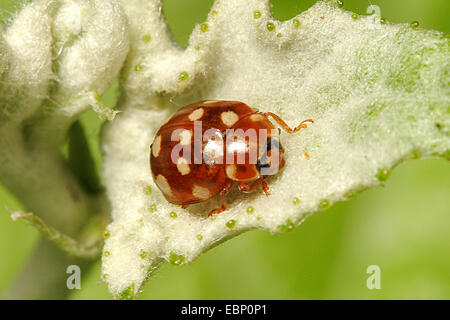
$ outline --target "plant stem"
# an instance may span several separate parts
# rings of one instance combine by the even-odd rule
[[[100,236],[100,232],[92,241],[85,242],[73,238],[55,229],[40,218],[32,213],[14,212],[11,216],[14,221],[21,219],[27,220],[37,229],[38,229],[45,238],[57,245],[57,247],[74,257],[92,259],[98,256],[101,251],[102,243]]]
[[[3,185],[20,199],[26,209],[36,214],[53,229],[70,237],[77,238],[92,216],[107,209],[105,205],[103,194],[95,196],[90,195],[84,191],[77,178],[71,171],[59,151],[52,146],[36,143],[29,145],[22,137],[21,128],[5,127],[0,129],[0,149],[9,151],[0,154],[0,178]],[[69,292],[66,285],[67,274],[66,270],[69,265],[76,264],[85,272],[92,262],[70,257],[55,245],[43,238],[7,294],[6,299],[64,299]]]

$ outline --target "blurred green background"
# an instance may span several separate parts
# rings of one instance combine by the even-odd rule
[[[166,265],[157,271],[143,289],[140,299],[431,299],[450,299],[450,167],[448,161],[437,159],[407,162],[397,167],[384,187],[374,188],[357,195],[352,201],[337,204],[325,212],[316,214],[289,235],[277,236],[261,231],[252,231],[231,240],[208,252],[192,263],[178,268]],[[12,222],[7,211],[24,209],[19,202],[0,185],[0,296],[6,290],[37,243],[39,235],[32,227],[23,222]],[[448,33],[450,29],[450,0],[386,0],[382,1],[346,0],[343,8],[362,14],[370,4],[380,5],[382,17],[393,22],[420,21],[421,27],[438,30]],[[183,48],[187,45],[189,35],[195,24],[205,21],[213,0],[164,0],[164,9],[176,40]],[[100,261],[94,268],[82,274],[82,289],[73,291],[71,299],[111,299],[105,285],[100,282]],[[289,19],[312,5],[316,1],[288,0],[272,0],[274,16],[282,20]],[[102,168],[97,136],[101,123],[91,111],[82,116],[82,123],[89,138],[90,147],[96,158],[97,168]],[[370,290],[365,286],[368,275],[365,271],[369,265],[378,265],[381,269],[381,290]],[[13,14],[18,2],[11,0],[0,0],[0,9],[4,18]],[[107,105],[114,106],[114,90],[110,90],[104,98]]]

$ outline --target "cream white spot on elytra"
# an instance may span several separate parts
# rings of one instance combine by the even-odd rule
[[[184,130],[180,133],[179,138],[181,146],[182,145],[190,145],[191,143],[192,135],[192,131],[190,130]]]
[[[159,156],[161,149],[161,135],[158,135],[155,139],[152,145],[152,153],[155,158]]]
[[[236,180],[236,175],[237,169],[236,165],[232,164],[233,165],[226,165],[226,174],[229,179]]]
[[[263,115],[259,114],[253,114],[250,116],[250,120],[255,121],[253,122],[263,121],[265,119]]]
[[[199,108],[193,111],[192,111],[188,117],[190,121],[195,121],[200,120],[204,113],[204,109],[203,108]]]
[[[156,183],[160,189],[165,195],[170,196],[172,195],[172,191],[167,179],[162,175],[160,173],[156,178]]]
[[[210,198],[211,197],[211,193],[210,192],[207,188],[196,185],[193,186],[192,194],[197,198],[202,200],[206,200]]]
[[[185,175],[189,174],[191,170],[188,162],[185,158],[180,157],[177,161],[177,168],[181,175]]]
[[[223,141],[219,140],[218,141],[211,139],[212,140],[208,140],[204,146],[203,154],[203,158],[206,164],[211,165],[218,164],[222,164],[223,162]]]
[[[231,111],[226,111],[228,112],[222,112],[220,118],[221,116],[221,120],[226,126],[230,127],[236,123],[239,119],[239,117],[235,112]]]

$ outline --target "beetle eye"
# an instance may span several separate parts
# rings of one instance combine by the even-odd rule
[[[281,149],[280,146],[279,140],[271,137],[269,137],[267,138],[266,147],[266,153],[271,150],[274,149]]]
[[[272,175],[277,173],[281,169],[280,166],[282,154],[282,147],[278,139],[269,137],[266,144],[266,148],[262,156],[257,160],[256,167],[262,175]]]
[[[259,172],[263,168],[269,168],[270,166],[267,162],[267,160],[264,154],[264,159],[262,158],[257,161],[256,166]]]

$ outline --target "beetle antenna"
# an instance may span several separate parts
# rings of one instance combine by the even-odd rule
[[[307,119],[302,121],[298,126],[293,129],[288,126],[287,124],[282,118],[275,114],[271,112],[265,112],[264,115],[272,117],[286,132],[291,133],[289,134],[295,133],[303,129],[307,128],[307,122],[313,123],[315,122],[311,119]]]

